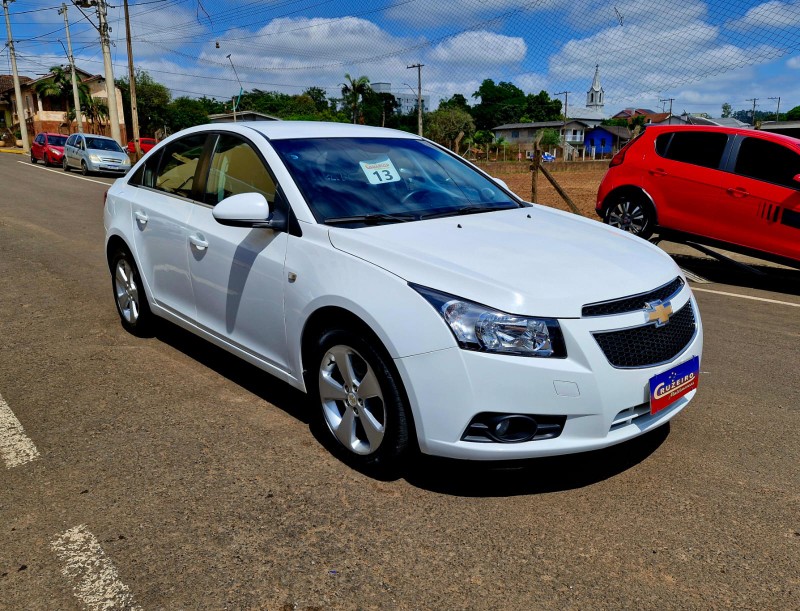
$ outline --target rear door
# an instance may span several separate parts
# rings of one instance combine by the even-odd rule
[[[195,174],[203,156],[207,133],[200,133],[186,136],[173,141],[145,164],[139,167],[128,183],[136,186],[131,195],[135,246],[140,271],[151,290],[152,297],[158,305],[185,319],[196,320],[196,310],[189,271],[189,257],[190,249],[188,221],[193,205]]]
[[[800,183],[796,179],[800,174],[800,145],[794,148],[759,136],[738,136],[726,191],[729,210],[737,209],[736,217],[742,221],[736,225],[735,243],[769,253],[800,260]]]
[[[726,133],[699,129],[692,130],[668,132],[655,137],[655,150],[645,168],[643,182],[656,206],[659,226],[723,240],[728,231],[717,222],[725,204],[723,184],[724,173],[722,169],[731,136]]]

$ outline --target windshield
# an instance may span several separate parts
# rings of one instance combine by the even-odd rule
[[[103,138],[96,138],[86,137],[86,145],[87,149],[102,150],[119,152],[123,152],[121,147],[114,140]]]
[[[49,145],[54,146],[64,146],[66,142],[67,136],[52,135],[48,135],[47,139]]]
[[[357,226],[375,222],[395,222],[519,207],[523,205],[485,177],[455,157],[424,141],[412,139],[366,138],[321,138],[298,140],[279,140],[271,142],[301,190],[316,219],[320,222]]]

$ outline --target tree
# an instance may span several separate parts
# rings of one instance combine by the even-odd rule
[[[428,114],[425,123],[426,136],[458,153],[458,143],[463,137],[471,138],[475,131],[475,124],[471,115],[463,109],[455,107],[444,107],[440,106],[437,110]]]
[[[154,135],[156,131],[163,128],[168,121],[168,107],[171,101],[171,95],[169,89],[162,84],[157,82],[145,70],[137,70],[135,74],[135,80],[138,118],[141,135]],[[126,124],[132,126],[131,103],[129,78],[127,76],[116,80],[116,85],[120,90],[123,102],[123,111]]]
[[[468,112],[470,111],[470,107],[466,98],[461,94],[455,94],[447,99],[440,99],[439,108],[451,109],[459,109]]]
[[[800,106],[796,106],[787,112],[784,119],[792,121],[800,120]]]
[[[97,130],[102,128],[104,121],[108,119],[108,107],[106,101],[89,96],[81,105],[81,110],[89,125],[89,129],[90,133],[98,133]]]
[[[476,126],[479,130],[489,130],[501,124],[517,123],[526,111],[527,101],[523,91],[511,83],[503,82],[496,84],[490,79],[485,79],[472,97],[481,101],[473,107],[471,113],[474,118]]]
[[[530,120],[526,122],[540,122],[558,120],[562,117],[562,104],[560,100],[556,99],[551,99],[549,95],[546,91],[542,90],[537,95],[531,94],[526,95],[525,116]]]
[[[346,72],[345,77],[346,82],[342,84],[342,94],[345,101],[352,110],[352,119],[354,124],[358,122],[359,111],[359,103],[365,92],[371,89],[368,76],[361,76],[355,79]]]
[[[34,90],[40,98],[53,98],[58,100],[61,107],[65,109],[65,121],[71,123],[75,118],[75,113],[74,108],[70,109],[70,102],[73,96],[72,89],[71,70],[67,71],[63,66],[54,66],[49,69],[52,75],[50,78],[37,82],[34,86]],[[80,104],[84,104],[90,96],[88,87],[82,83],[78,83],[77,86]]]
[[[198,100],[183,96],[175,99],[167,106],[167,123],[173,132],[197,125],[200,125],[208,122],[208,115],[204,108],[203,104]]]
[[[329,110],[329,104],[325,90],[319,87],[308,87],[302,94],[309,96],[314,102],[317,112],[323,113]]]
[[[494,133],[488,130],[479,130],[475,132],[472,141],[477,145],[483,145],[485,148],[488,160],[491,145],[494,141]]]
[[[732,105],[726,102],[722,104],[722,112],[721,117],[723,118],[727,118],[731,117],[732,111]]]
[[[541,132],[542,137],[539,144],[543,147],[553,147],[561,145],[561,137],[558,130],[554,129],[546,128],[541,130],[537,130],[537,134]]]
[[[361,112],[363,117],[363,122],[368,125],[385,126],[387,121],[391,121],[392,117],[400,106],[394,95],[386,92],[376,92],[369,88],[363,95]]]

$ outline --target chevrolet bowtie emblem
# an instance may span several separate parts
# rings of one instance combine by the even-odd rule
[[[662,302],[661,300],[645,303],[645,315],[649,323],[655,321],[657,327],[663,327],[668,321],[673,312],[671,302]]]

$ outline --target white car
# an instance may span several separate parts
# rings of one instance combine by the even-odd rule
[[[105,208],[106,250],[117,307],[124,327],[135,334],[146,334],[155,315],[176,323],[311,395],[314,417],[338,454],[363,467],[392,468],[413,448],[432,455],[481,460],[529,458],[593,450],[628,440],[666,423],[689,403],[696,393],[703,331],[695,300],[679,268],[665,253],[642,239],[602,224],[519,200],[506,186],[442,147],[415,135],[373,127],[288,121],[207,125],[185,130],[160,143],[108,190]]]

